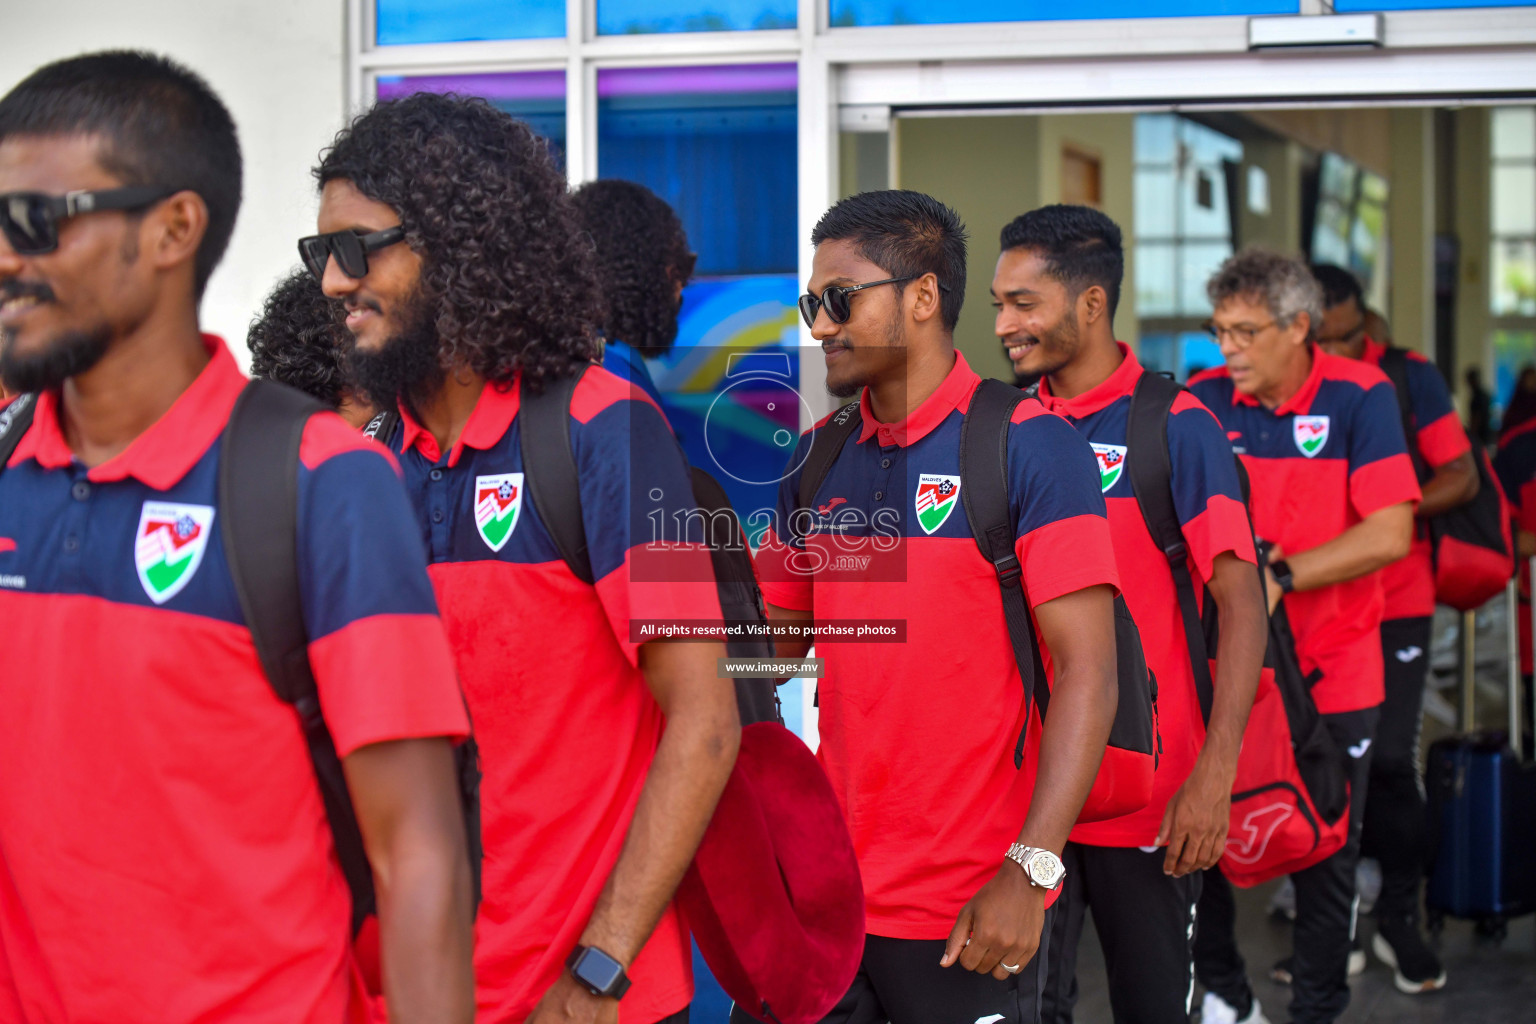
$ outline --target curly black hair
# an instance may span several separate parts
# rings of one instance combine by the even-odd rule
[[[590,245],[581,234],[562,171],[554,164],[547,146],[528,126],[480,99],[448,94],[420,93],[375,105],[340,131],[314,171],[320,188],[332,180],[346,180],[366,196],[394,208],[405,230],[407,244],[423,258],[421,289],[433,306],[444,368],[464,366],[495,384],[508,384],[519,369],[535,391],[548,379],[574,374],[597,358],[601,304]]]
[[[686,284],[694,261],[683,225],[672,207],[645,186],[622,180],[601,180],[584,184],[572,197],[583,226],[595,244],[598,276],[606,307],[603,329],[609,339],[624,341],[649,358],[668,352],[676,338],[679,305],[674,296],[677,284]]]
[[[252,321],[247,337],[253,377],[270,379],[305,392],[331,408],[337,408],[348,387],[341,360],[342,305],[324,295],[318,281],[306,270],[296,270],[280,281],[264,301],[261,315]]]

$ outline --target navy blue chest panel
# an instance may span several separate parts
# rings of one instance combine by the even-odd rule
[[[1359,388],[1346,382],[1323,380],[1306,414],[1292,413],[1278,415],[1263,406],[1230,402],[1230,390],[1205,402],[1217,415],[1235,451],[1239,454],[1268,459],[1313,459],[1340,460],[1348,458],[1348,431],[1355,404],[1363,393]]]
[[[167,491],[156,491],[134,479],[103,483],[90,482],[82,465],[48,471],[29,460],[0,472],[0,591],[99,597],[112,602],[185,612],[230,623],[244,624],[222,544],[216,495],[217,441],[182,480]]]
[[[1125,471],[1128,453],[1127,434],[1130,396],[1123,396],[1102,409],[1081,418],[1066,417],[1090,443],[1098,466],[1101,489],[1105,498],[1135,498],[1130,477]]]

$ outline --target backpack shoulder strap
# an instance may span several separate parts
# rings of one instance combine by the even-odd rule
[[[797,511],[812,508],[814,497],[847,441],[858,428],[862,421],[859,412],[859,399],[843,406],[820,427],[814,430],[811,445],[802,470],[797,495]],[[790,526],[791,531],[804,519],[804,515],[795,515]]]
[[[1383,354],[1379,367],[1388,378],[1395,390],[1402,426],[1410,457],[1422,482],[1430,474],[1430,469],[1423,461],[1417,445],[1417,430],[1414,418],[1408,376],[1409,357],[1406,350],[1389,346]]]
[[[546,381],[542,391],[532,392],[525,382],[521,384],[518,417],[525,486],[540,517],[565,562],[578,579],[591,584],[594,580],[582,515],[578,473],[570,434],[570,415],[572,396],[584,373]]]
[[[241,392],[222,437],[218,468],[218,506],[223,545],[238,599],[262,666],[276,695],[298,712],[336,847],[338,860],[352,892],[354,932],[374,906],[373,880],[339,758],[323,716],[307,652],[307,633],[302,614],[297,542],[299,449],[308,418],[324,407],[299,391],[265,380],[254,380]]]
[[[364,426],[362,433],[367,437],[380,443],[387,445],[401,420],[398,408],[392,406],[377,414]]]
[[[22,437],[30,427],[34,416],[36,403],[35,396],[29,393],[23,393],[15,398],[0,410],[0,472],[4,471],[5,466],[14,452]]]
[[[1138,505],[1152,539],[1167,560],[1173,578],[1198,697],[1204,719],[1208,724],[1215,694],[1209,663],[1210,659],[1196,597],[1194,581],[1188,567],[1188,545],[1183,535],[1172,491],[1172,470],[1167,428],[1172,406],[1184,388],[1173,380],[1153,371],[1144,371],[1133,389],[1127,423],[1127,469]]]
[[[1027,398],[1024,393],[1001,380],[982,379],[972,396],[961,429],[960,453],[961,497],[974,539],[984,558],[994,567],[1001,593],[1005,621],[1024,690],[1026,731],[1030,704],[1037,703],[1043,719],[1049,702],[1049,693],[1022,583],[1022,568],[1015,552],[1013,522],[1009,504],[1007,465],[1008,430],[1015,407]],[[1022,767],[1025,734],[1022,730],[1015,751],[1015,767]]]

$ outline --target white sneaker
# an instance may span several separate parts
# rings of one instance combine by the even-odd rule
[[[1214,993],[1207,992],[1203,1000],[1200,1020],[1202,1024],[1271,1024],[1262,1012],[1259,1001],[1255,998],[1249,1015],[1239,1020],[1235,1009]]]
[[[1348,976],[1352,978],[1364,973],[1368,965],[1367,956],[1364,949],[1358,946],[1351,949],[1348,962]]]

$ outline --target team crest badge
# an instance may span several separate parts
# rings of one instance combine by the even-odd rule
[[[512,533],[518,519],[522,502],[524,473],[509,473],[497,475],[477,476],[475,484],[475,523],[481,537],[493,552],[500,551],[506,544]]]
[[[915,505],[918,522],[926,534],[932,534],[944,524],[956,507],[961,484],[960,478],[956,476],[924,474],[920,476],[915,498]]]
[[[144,502],[136,535],[135,562],[140,582],[149,598],[157,605],[163,604],[182,590],[195,574],[205,553],[214,517],[214,508],[207,506],[160,502]]]
[[[1101,479],[1101,490],[1106,493],[1115,485],[1124,471],[1127,452],[1127,446],[1092,443],[1091,446],[1096,457]]]
[[[1309,458],[1315,457],[1325,446],[1329,435],[1329,416],[1310,416],[1296,415],[1293,424],[1293,436],[1298,449]]]

